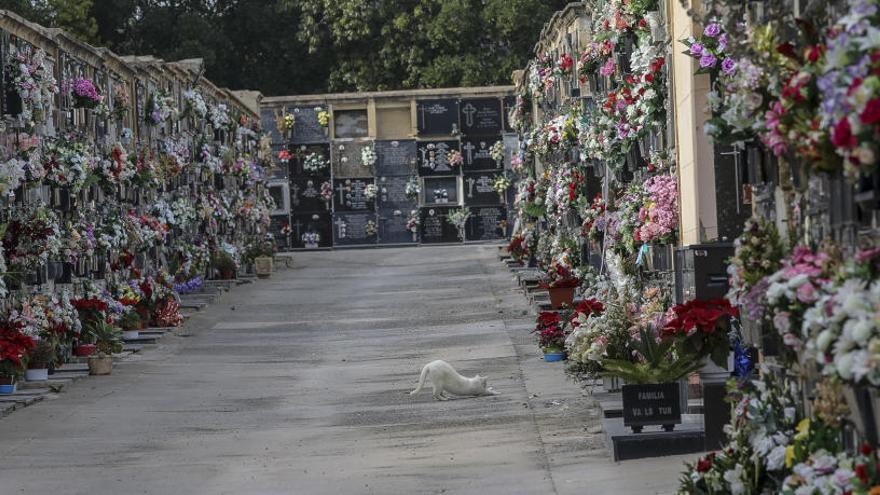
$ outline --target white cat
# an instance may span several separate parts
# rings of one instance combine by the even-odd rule
[[[418,385],[409,395],[414,395],[420,392],[425,384],[426,378],[430,377],[433,387],[433,399],[438,400],[446,400],[449,398],[443,393],[448,392],[455,395],[466,396],[493,395],[499,394],[490,387],[487,387],[487,378],[477,375],[472,378],[462,376],[448,363],[442,360],[435,360],[425,365],[422,369]]]

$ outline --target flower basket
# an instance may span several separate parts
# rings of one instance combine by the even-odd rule
[[[566,306],[572,306],[574,298],[575,287],[549,287],[548,289],[551,305],[555,309],[560,309]]]
[[[108,355],[102,355],[100,356],[93,356],[88,358],[89,375],[109,375],[112,371],[112,357]]]
[[[273,271],[273,258],[270,256],[262,256],[260,257],[256,257],[254,260],[256,275],[260,278],[269,278]]]

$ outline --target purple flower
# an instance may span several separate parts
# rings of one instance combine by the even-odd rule
[[[711,54],[707,52],[702,55],[699,62],[701,68],[712,68],[716,65],[717,61],[716,57]]]
[[[723,72],[728,75],[732,75],[736,68],[736,62],[732,59],[728,57],[723,60],[721,66]]]
[[[716,23],[710,23],[704,30],[704,35],[709,37],[714,38],[719,35],[721,31],[720,26]]]
[[[718,44],[718,50],[723,52],[725,50],[728,43],[728,37],[727,33],[725,33],[720,35],[717,40]]]
[[[698,43],[693,43],[690,47],[690,54],[695,57],[699,57],[703,54],[704,48],[702,44]]]

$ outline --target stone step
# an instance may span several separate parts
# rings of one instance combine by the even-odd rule
[[[155,344],[160,337],[155,335],[149,335],[139,334],[138,337],[132,338],[126,338],[122,341],[126,344]]]

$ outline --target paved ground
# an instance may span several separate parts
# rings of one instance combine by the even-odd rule
[[[491,245],[304,253],[295,255],[295,268],[225,295],[221,302],[189,321],[180,336],[171,336],[136,360],[118,365],[112,376],[83,380],[58,397],[0,418],[0,493],[42,494],[420,494],[424,493],[537,494],[669,493],[674,489],[683,458],[666,458],[613,464],[604,448],[596,404],[577,385],[565,379],[558,363],[543,363],[528,332],[533,320],[524,316],[525,303]],[[428,391],[414,398],[408,395],[423,364],[438,357],[453,363],[463,374],[486,374],[501,396],[433,402]]]

